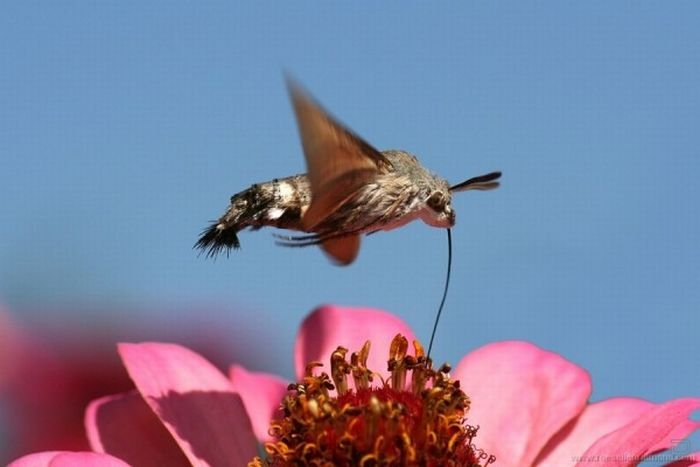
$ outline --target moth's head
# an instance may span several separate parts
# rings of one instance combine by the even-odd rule
[[[432,190],[425,202],[425,207],[421,212],[421,219],[427,224],[434,227],[443,228],[448,228],[454,226],[456,217],[455,212],[452,206],[452,199],[448,184],[446,183]]]
[[[501,177],[501,172],[493,172],[488,174],[476,177],[470,179],[452,186],[443,181],[438,182],[435,187],[431,192],[425,203],[425,207],[421,212],[421,217],[424,222],[434,227],[447,228],[454,226],[456,217],[455,211],[452,206],[452,193],[469,190],[488,190],[496,188],[500,185],[497,180]]]

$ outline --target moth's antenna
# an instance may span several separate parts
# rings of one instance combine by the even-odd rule
[[[448,291],[451,273],[452,253],[451,228],[447,228],[448,253],[448,257],[447,272],[444,289],[441,301],[438,309],[433,328],[428,348],[427,357],[429,359],[437,327],[446,299]]]

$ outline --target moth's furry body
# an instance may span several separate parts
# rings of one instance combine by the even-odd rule
[[[238,232],[246,228],[258,229],[267,226],[308,233],[300,237],[282,237],[286,246],[304,246],[320,244],[327,253],[340,264],[350,264],[358,254],[361,234],[397,228],[419,218],[433,227],[448,228],[455,224],[455,214],[451,202],[452,192],[472,189],[485,190],[497,187],[500,172],[495,172],[451,186],[447,181],[422,167],[415,156],[400,150],[379,151],[333,119],[296,84],[288,82],[308,167],[308,173],[257,184],[233,196],[226,213],[203,232],[196,245],[213,257],[223,249],[240,248]]]
[[[454,211],[450,208],[449,182],[421,167],[416,157],[404,151],[390,150],[382,153],[391,162],[391,170],[360,188],[338,209],[312,230],[305,229],[302,219],[311,202],[311,191],[308,177],[303,174],[256,184],[231,197],[230,204],[224,215],[205,230],[197,245],[201,248],[208,248],[208,255],[214,255],[224,248],[239,248],[238,232],[246,228],[256,230],[266,226],[315,234],[319,241],[327,237],[366,233],[397,228],[419,218],[436,227],[451,227],[454,223]],[[436,189],[446,194],[447,214],[439,219],[425,203]]]
[[[299,231],[304,231],[301,222],[303,214],[310,204],[310,189],[308,179],[305,174],[301,174],[281,179],[275,179],[271,181],[252,185],[251,187],[232,196],[228,207],[224,215],[203,232],[196,246],[203,249],[208,249],[208,256],[216,256],[222,249],[239,248],[240,244],[237,233],[246,228],[258,229],[269,226]]]
[[[392,170],[380,175],[359,189],[335,212],[316,228],[316,233],[322,238],[339,231],[358,234],[397,228],[419,218],[436,227],[451,227],[454,223],[454,211],[449,207],[443,216],[435,214],[426,204],[431,195],[438,191],[446,194],[445,199],[446,206],[450,205],[449,185],[447,181],[429,172],[421,167],[416,157],[404,151],[386,151],[382,153],[391,163]]]

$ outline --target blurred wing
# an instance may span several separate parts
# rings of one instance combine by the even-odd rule
[[[353,262],[359,252],[360,244],[360,236],[356,234],[345,236],[332,238],[324,241],[321,245],[324,251],[336,261],[340,265],[347,265]]]
[[[391,164],[386,157],[368,143],[338,122],[316,103],[311,96],[289,77],[287,83],[297,121],[307,165],[312,196],[310,205],[303,218],[304,229],[312,231],[359,189],[380,174],[391,170]]]

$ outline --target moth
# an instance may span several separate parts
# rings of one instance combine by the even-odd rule
[[[268,226],[300,232],[308,235],[278,237],[278,244],[301,247],[319,245],[338,265],[347,265],[353,262],[359,253],[361,235],[391,230],[418,219],[433,227],[450,229],[455,223],[456,216],[452,203],[452,193],[470,190],[488,190],[498,187],[501,172],[493,172],[451,185],[445,179],[426,170],[414,155],[402,150],[379,151],[333,117],[306,91],[292,79],[287,78],[287,85],[296,118],[307,167],[307,173],[256,184],[232,196],[226,212],[203,231],[195,246],[213,257],[222,251],[240,248],[238,232],[247,228],[255,230]]]

